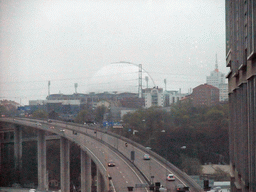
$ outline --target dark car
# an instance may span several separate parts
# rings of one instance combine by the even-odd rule
[[[177,192],[189,192],[189,187],[187,187],[182,184],[177,184],[176,189]]]
[[[115,167],[115,163],[113,161],[109,161],[108,163],[108,167]]]

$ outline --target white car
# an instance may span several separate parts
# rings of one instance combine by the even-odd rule
[[[38,122],[35,124],[38,126],[42,126],[42,124]]]
[[[166,180],[171,181],[175,181],[175,179],[174,174],[168,174]]]

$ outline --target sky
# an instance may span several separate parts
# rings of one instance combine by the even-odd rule
[[[0,0],[0,100],[6,99],[15,101],[23,105],[27,105],[29,100],[45,99],[48,94],[48,81],[50,81],[50,93],[72,94],[76,91],[73,84],[78,83],[77,92],[82,93],[93,92],[92,87],[97,87],[101,82],[96,80],[92,82],[97,74],[112,63],[124,61],[137,65],[142,63],[142,68],[150,75],[158,87],[163,87],[165,78],[167,90],[180,90],[185,93],[197,86],[206,82],[206,77],[215,69],[216,53],[219,71],[227,74],[229,70],[226,66],[225,59],[225,0],[112,0]],[[115,83],[121,82],[122,76],[117,74],[114,79]],[[137,79],[134,84],[135,92],[138,88]],[[123,92],[126,88],[116,91]],[[107,92],[108,83],[105,87]]]

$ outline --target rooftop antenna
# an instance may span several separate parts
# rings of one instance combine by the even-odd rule
[[[78,83],[75,83],[74,85],[75,89],[75,93],[77,93],[77,91]]]
[[[148,88],[148,79],[149,81],[148,76],[145,76],[145,80],[147,84],[146,88]]]
[[[48,97],[50,94],[50,81],[48,81]]]
[[[167,82],[165,78],[164,80],[165,88],[165,92],[166,90],[166,86]]]

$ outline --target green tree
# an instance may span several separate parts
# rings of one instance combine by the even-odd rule
[[[181,167],[181,169],[187,173],[187,174],[192,175],[200,175],[202,172],[202,167],[200,162],[199,159],[195,158],[192,158],[187,156],[183,154],[181,154],[181,158],[180,158],[182,162]]]
[[[59,116],[58,112],[57,114],[54,110],[50,112],[48,118],[51,119],[56,119],[56,121],[59,117]]]
[[[91,120],[91,116],[89,112],[87,110],[83,110],[79,112],[75,119],[75,122],[78,123],[83,123],[87,121]]]
[[[100,105],[102,106],[98,106],[95,111],[95,121],[101,123],[103,123],[104,115],[106,113],[107,109],[104,105]]]
[[[0,116],[5,115],[7,115],[7,111],[5,107],[2,105],[0,105]]]
[[[35,110],[37,111],[33,112],[33,114],[32,114],[34,118],[44,119],[48,118],[48,113],[46,111],[39,109],[40,110]]]

